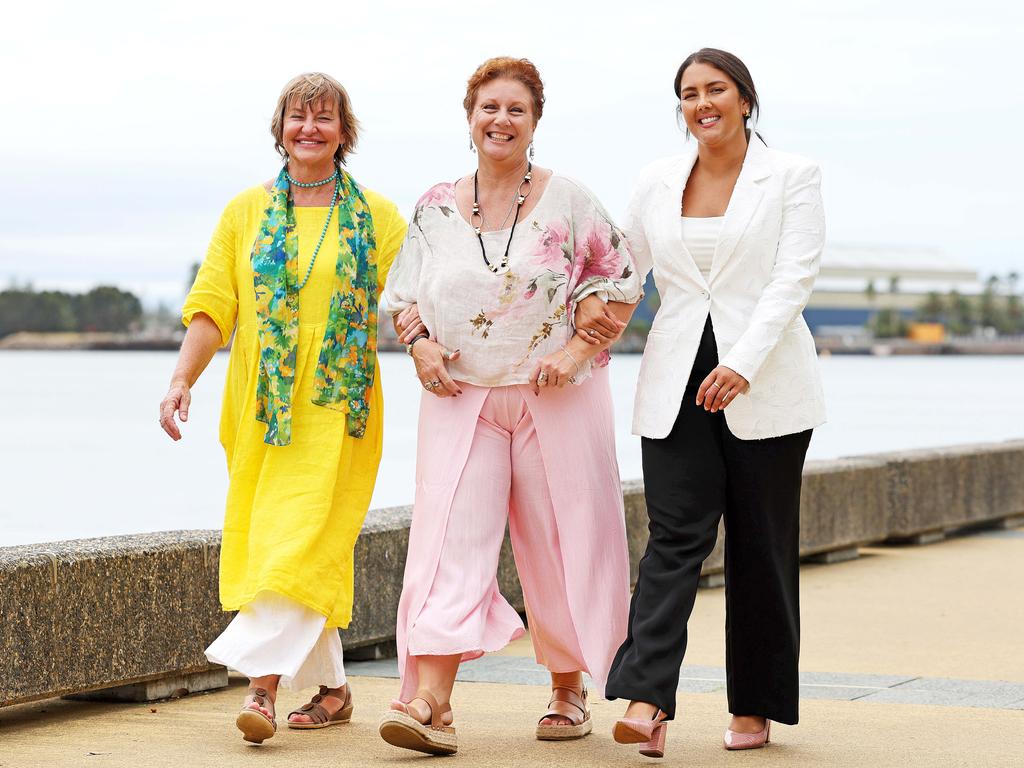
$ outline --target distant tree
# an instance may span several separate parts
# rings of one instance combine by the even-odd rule
[[[949,319],[948,326],[951,331],[956,334],[966,334],[974,327],[975,323],[973,309],[969,300],[954,289],[950,291],[948,298],[948,315]]]
[[[937,323],[942,322],[946,308],[943,298],[936,292],[929,292],[925,300],[918,309],[916,315],[919,321]]]
[[[74,314],[72,295],[63,292],[49,291],[38,293],[21,289],[12,289],[0,292],[0,337],[21,331],[38,332],[56,332],[77,330],[77,320]]]
[[[194,262],[190,265],[188,281],[186,287],[186,291],[190,291],[195,282],[201,263],[199,262]]]
[[[1000,312],[997,303],[997,295],[1000,279],[995,275],[990,275],[985,282],[985,287],[979,299],[978,310],[978,320],[983,327],[998,328],[1001,324]]]
[[[873,280],[869,280],[864,290],[865,297],[870,305],[873,306],[877,296],[877,291]]]
[[[899,285],[900,279],[898,275],[891,275],[889,279],[889,294],[897,294],[899,291]]]
[[[872,319],[871,330],[876,338],[897,338],[906,336],[910,325],[899,310],[891,308],[885,308],[878,311]]]
[[[127,331],[142,318],[142,307],[138,297],[112,286],[101,286],[75,298],[75,313],[78,319],[79,331]]]
[[[1005,333],[1016,334],[1024,333],[1024,308],[1022,304],[1021,296],[1017,292],[1017,287],[1020,275],[1015,271],[1011,271],[1006,277],[1007,292],[1005,317],[1006,323]]]

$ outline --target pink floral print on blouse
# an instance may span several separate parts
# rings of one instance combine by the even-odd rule
[[[460,358],[448,365],[452,378],[487,387],[527,383],[535,361],[567,344],[574,331],[572,321],[574,306],[585,297],[598,292],[605,300],[634,303],[642,296],[641,285],[624,237],[592,194],[576,181],[555,174],[531,214],[519,222],[509,251],[509,269],[496,275],[484,265],[476,233],[458,211],[452,183],[441,183],[429,189],[417,203],[405,242],[390,271],[384,294],[388,312],[395,313],[416,302],[423,320],[433,337],[446,347],[460,350]],[[482,235],[491,263],[499,262],[510,233],[507,229]],[[587,379],[590,367],[585,363],[576,381]],[[608,355],[603,352],[592,364],[607,365]]]

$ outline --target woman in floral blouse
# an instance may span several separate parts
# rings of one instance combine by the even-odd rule
[[[629,590],[629,567],[614,441],[607,347],[618,337],[642,292],[624,237],[589,191],[577,182],[531,164],[533,134],[543,109],[543,86],[536,68],[526,59],[499,58],[484,62],[470,79],[464,103],[479,164],[475,173],[431,188],[418,202],[408,234],[385,287],[385,300],[412,355],[424,392],[420,410],[416,499],[397,627],[401,693],[381,722],[380,735],[391,744],[430,753],[452,753],[458,748],[449,701],[459,663],[495,651],[525,633],[520,617],[499,592],[496,576],[500,546],[508,522],[537,660],[551,671],[552,697],[535,733],[539,739],[571,739],[586,735],[592,728],[581,672],[588,672],[601,690],[617,645],[625,636]]]

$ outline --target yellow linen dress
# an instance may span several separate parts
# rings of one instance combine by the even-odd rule
[[[286,596],[327,617],[326,627],[346,627],[351,619],[353,595],[353,550],[372,496],[382,449],[383,402],[379,366],[374,378],[367,429],[363,439],[347,435],[345,412],[312,404],[313,384],[333,288],[338,250],[336,219],[332,220],[309,279],[299,296],[299,336],[292,408],[292,444],[271,447],[263,442],[266,425],[256,420],[256,390],[259,356],[251,254],[270,196],[262,185],[241,192],[226,207],[181,314],[186,327],[198,311],[206,314],[218,325],[225,345],[234,331],[220,421],[220,439],[226,453],[229,481],[220,564],[220,597],[224,610],[237,610],[265,589]],[[370,190],[363,190],[374,221],[379,296],[407,228],[395,204]],[[327,216],[328,207],[295,207],[300,281],[304,277]]]

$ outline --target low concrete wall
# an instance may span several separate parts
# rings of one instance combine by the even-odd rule
[[[169,677],[201,676],[211,669],[202,651],[231,618],[219,610],[217,588],[220,535],[215,531],[183,531],[0,548],[0,647],[7,663],[0,665],[0,705],[115,687]],[[806,464],[802,494],[801,553],[804,557],[849,550],[868,543],[919,536],[1024,515],[1024,441],[902,452]],[[352,626],[342,634],[349,657],[380,653],[392,643],[411,518],[411,507],[371,510],[356,547],[355,604]],[[647,521],[641,481],[623,484],[632,578],[647,541]],[[522,611],[523,603],[507,539],[499,567],[499,585],[512,604]],[[722,536],[702,571],[710,577],[723,569]]]

